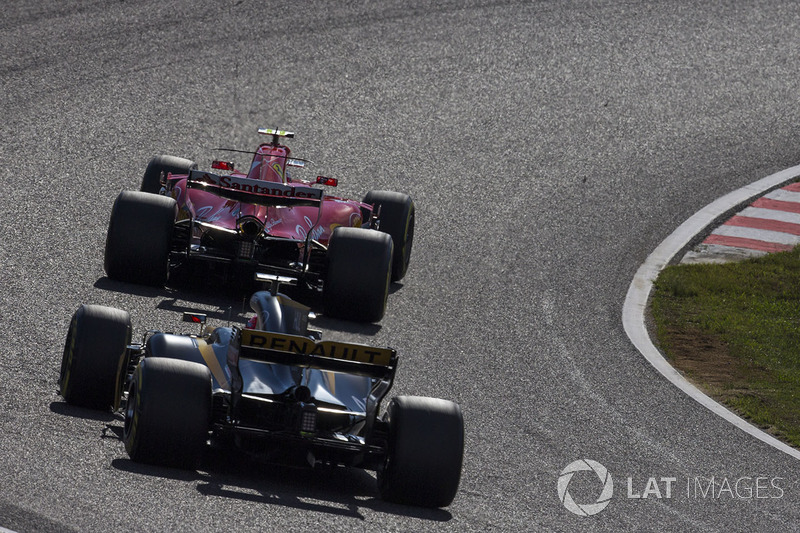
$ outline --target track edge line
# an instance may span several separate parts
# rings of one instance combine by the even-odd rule
[[[652,341],[645,323],[645,315],[653,284],[661,270],[690,243],[694,237],[735,206],[762,195],[767,191],[795,179],[800,173],[800,164],[773,174],[719,198],[690,217],[662,242],[648,257],[636,272],[627,292],[623,306],[622,319],[624,329],[629,339],[648,362],[674,385],[706,408],[735,426],[765,443],[799,460],[800,451],[779,440],[748,422],[708,396],[692,384],[670,365]]]

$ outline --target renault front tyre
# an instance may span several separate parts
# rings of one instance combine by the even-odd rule
[[[59,378],[59,388],[61,396],[70,404],[95,409],[107,410],[118,406],[124,383],[124,373],[127,368],[126,354],[131,338],[131,323],[129,314],[122,310],[96,305],[82,305],[73,315],[66,338]]]

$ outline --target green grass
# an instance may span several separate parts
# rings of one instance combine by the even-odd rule
[[[671,363],[710,395],[751,421],[795,446],[800,447],[800,246],[792,251],[768,255],[757,259],[718,265],[680,265],[667,267],[656,280],[651,309],[655,321],[657,341]]]

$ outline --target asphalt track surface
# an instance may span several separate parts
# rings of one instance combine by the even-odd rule
[[[0,28],[3,127],[0,262],[0,526],[17,531],[190,531],[211,530],[450,531],[791,530],[800,528],[799,462],[718,418],[671,385],[635,350],[622,329],[621,310],[630,281],[651,250],[693,213],[728,192],[798,163],[798,10],[795,2],[576,2],[302,3],[272,6],[259,2],[44,2],[6,1]],[[102,252],[110,207],[119,190],[137,188],[146,160],[160,152],[193,158],[207,169],[216,147],[253,148],[258,126],[296,130],[295,154],[315,160],[314,172],[340,177],[340,195],[359,197],[372,188],[408,191],[416,201],[418,216],[412,268],[401,286],[393,287],[387,316],[375,327],[318,319],[327,337],[395,346],[403,357],[393,393],[439,396],[461,403],[467,424],[466,454],[460,492],[448,509],[428,511],[379,501],[372,477],[358,470],[297,471],[224,458],[194,472],[146,467],[128,461],[121,442],[121,417],[67,407],[54,392],[69,315],[83,302],[129,309],[137,332],[149,327],[180,330],[178,310],[200,307],[222,325],[231,306],[234,321],[244,321],[239,297],[191,288],[155,290],[113,282],[103,277]],[[605,510],[587,518],[570,513],[560,502],[556,481],[567,464],[585,457],[603,464],[614,477],[614,496]],[[575,501],[592,504],[601,491],[596,479],[577,474],[568,488]],[[694,482],[714,476],[714,489],[698,494]]]

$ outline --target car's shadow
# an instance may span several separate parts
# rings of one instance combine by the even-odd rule
[[[366,471],[354,468],[324,466],[308,467],[296,467],[259,461],[234,449],[209,446],[197,470],[186,470],[136,463],[126,457],[112,460],[111,466],[121,472],[197,483],[196,490],[205,496],[288,507],[363,519],[362,509],[411,517],[438,522],[448,522],[453,516],[446,510],[399,505],[380,500],[375,478]],[[100,439],[123,440],[123,414],[88,409],[69,405],[63,401],[52,401],[49,410],[61,415],[103,422]]]
[[[112,461],[112,468],[133,474],[167,478],[198,483],[195,489],[206,497],[230,499],[261,504],[275,505],[307,511],[319,512],[364,520],[363,509],[438,522],[447,522],[453,517],[449,511],[393,504],[380,500],[375,478],[365,471],[360,469],[328,466],[309,468],[263,463],[232,451],[214,450],[210,447],[198,469],[192,471],[147,465],[120,458]]]
[[[244,324],[253,315],[249,302],[253,292],[260,290],[269,290],[269,286],[253,283],[245,286],[229,283],[216,283],[213,278],[188,280],[184,275],[172,281],[165,287],[152,287],[116,281],[104,276],[95,282],[94,287],[101,290],[151,298],[164,298],[156,305],[158,309],[173,311],[177,313],[197,311],[203,312],[210,319],[236,324]],[[321,296],[313,291],[285,285],[281,285],[280,292],[290,298],[308,307],[316,315],[311,326],[331,330],[368,336],[373,336],[382,330],[381,324],[348,321],[325,316]],[[403,286],[398,283],[393,283],[390,288],[390,294]],[[198,307],[179,303],[179,301],[196,303]],[[217,309],[208,310],[209,306]]]
[[[61,415],[88,420],[94,420],[109,423],[123,420],[123,415],[120,413],[115,413],[110,411],[103,411],[70,405],[64,401],[54,401],[50,403],[50,412]],[[120,437],[121,440],[121,432]]]

